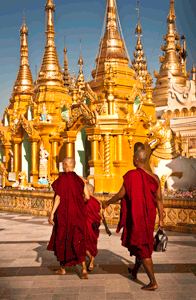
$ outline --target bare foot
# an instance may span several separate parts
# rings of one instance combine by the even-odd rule
[[[57,274],[64,275],[66,274],[66,270],[63,268],[59,268],[61,269],[53,270],[53,273]]]
[[[88,266],[88,270],[91,271],[93,270],[94,266],[93,262],[94,264],[94,257],[93,257],[90,262]]]
[[[158,285],[156,283],[154,284],[151,283],[147,285],[143,287],[142,286],[142,290],[147,290],[152,291],[158,288]]]
[[[132,279],[135,280],[137,279],[137,273],[134,272],[134,270],[128,267],[128,271],[131,275]]]
[[[87,272],[88,271],[84,270],[83,269],[81,279],[88,279]]]

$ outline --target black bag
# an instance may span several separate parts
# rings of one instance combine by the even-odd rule
[[[166,250],[168,239],[167,235],[165,234],[161,228],[159,228],[154,238],[154,251],[159,252],[165,252]]]

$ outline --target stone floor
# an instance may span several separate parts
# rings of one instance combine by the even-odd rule
[[[108,236],[102,227],[99,240],[98,247],[99,252],[96,258],[94,270],[89,275],[89,280],[80,280],[81,266],[67,268],[67,276],[55,275],[51,272],[58,264],[52,252],[46,250],[47,243],[50,237],[52,227],[48,226],[47,217],[41,217],[24,214],[12,213],[0,211],[0,299],[47,299],[94,300],[151,299],[165,299],[169,300],[178,299],[196,299],[196,236],[192,235],[168,232],[169,241],[166,253],[153,253],[154,269],[159,287],[157,291],[142,291],[141,287],[148,283],[148,278],[143,269],[139,272],[137,281],[132,281],[128,273],[127,268],[133,265],[134,258],[130,257],[126,249],[121,246],[120,234],[115,233],[115,228],[111,225],[112,236]]]

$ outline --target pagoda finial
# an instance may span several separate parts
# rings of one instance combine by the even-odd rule
[[[63,85],[68,88],[69,91],[71,83],[71,82],[69,70],[68,66],[67,51],[66,44],[64,47],[64,61],[63,76],[63,83],[64,81]]]
[[[136,28],[135,33],[136,34],[140,35],[142,32],[142,28],[139,21],[140,16],[139,15],[139,0],[137,0],[137,6],[136,10],[138,11],[138,17],[137,15],[138,21]]]
[[[23,17],[23,22],[22,26],[20,30],[21,44],[21,48],[20,52],[21,54],[19,70],[17,76],[14,86],[13,91],[14,95],[22,93],[32,94],[34,89],[34,86],[32,76],[29,65],[28,56],[28,46],[27,37],[29,34],[28,29],[26,26],[25,21],[25,17]],[[23,12],[24,14],[24,10],[23,8]]]
[[[81,37],[80,40],[80,56],[78,62],[79,70],[79,74],[83,74],[82,65],[83,67],[83,60],[81,54]]]
[[[53,0],[48,0],[45,6],[46,16],[46,26],[47,26],[45,34],[46,34],[46,42],[44,54],[43,58],[38,77],[37,84],[40,85],[50,85],[63,86],[62,74],[57,55],[56,50],[54,38],[55,33],[54,30],[54,21],[53,14],[55,10],[55,6],[53,2]]]
[[[139,21],[139,0],[137,0],[137,6],[136,10],[138,11],[138,15],[137,17],[138,21],[135,32],[136,36],[138,37],[136,47],[135,46],[134,58],[131,63],[131,67],[135,70],[136,79],[140,81],[143,85],[144,89],[150,82],[150,74],[147,70],[147,61],[145,57],[144,58],[145,52],[143,51],[143,47],[141,42],[141,38],[142,28]]]
[[[169,13],[167,18],[167,22],[170,23],[175,23],[176,16],[175,13],[174,4],[174,0],[170,0],[170,8]]]

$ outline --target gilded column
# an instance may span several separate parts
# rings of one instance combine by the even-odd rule
[[[65,142],[66,150],[65,157],[71,157],[75,158],[75,144],[77,132],[75,131],[66,131],[68,132],[64,132],[66,133],[61,135],[63,136]]]
[[[109,176],[111,175],[110,168],[110,136],[109,134],[105,134],[104,139],[104,172],[105,176]]]
[[[122,153],[122,135],[119,134],[117,137],[117,148],[116,146],[117,151],[116,155],[117,159],[118,162],[122,161],[123,158]]]
[[[35,136],[27,139],[31,142],[31,165],[30,178],[30,182],[34,184],[37,184],[38,180],[38,166],[39,162],[38,157],[39,159],[38,144],[39,140],[40,142],[40,138],[39,136]]]
[[[57,137],[52,137],[50,140],[50,141],[52,144],[52,156],[51,173],[52,177],[54,180],[58,177],[59,173],[58,166],[58,144],[61,140],[61,138]]]
[[[21,138],[14,138],[12,142],[13,142],[13,146],[14,158],[14,170],[12,170],[16,173],[18,173],[20,170],[21,161],[20,152],[20,144],[22,140]]]
[[[101,139],[101,135],[90,135],[89,137],[88,135],[88,140],[91,141],[91,149],[92,161],[98,161],[99,159],[99,146],[98,144]]]

